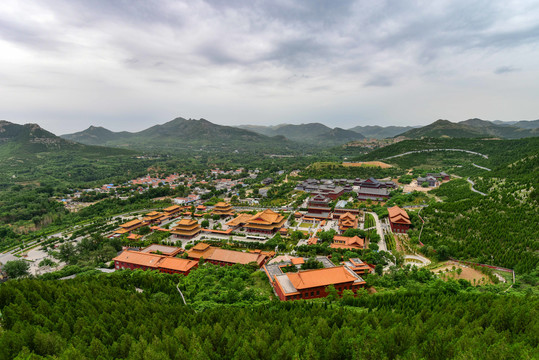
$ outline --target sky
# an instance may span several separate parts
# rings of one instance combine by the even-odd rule
[[[223,125],[299,123],[320,122],[332,127],[350,128],[359,125],[425,125],[439,119],[458,121],[474,118],[510,121],[539,119],[539,1],[458,1],[438,1],[258,0],[157,1],[147,0],[0,0],[0,118],[17,123],[36,123],[57,134],[80,131],[91,125],[102,126],[114,131],[136,131],[180,117],[208,120]]]

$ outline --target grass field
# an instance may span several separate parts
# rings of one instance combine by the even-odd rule
[[[343,166],[350,167],[375,167],[386,168],[390,168],[393,166],[392,165],[379,161],[368,161],[366,162],[346,162],[342,164]]]
[[[456,280],[461,279],[467,280],[474,285],[479,284],[492,284],[492,282],[488,276],[475,269],[463,265],[450,263],[447,263],[441,267],[435,269],[434,272],[439,275],[442,279],[447,279],[451,278]],[[458,275],[458,269],[463,271]],[[452,270],[454,266],[455,270]]]

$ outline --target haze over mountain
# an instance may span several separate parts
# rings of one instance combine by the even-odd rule
[[[92,126],[81,132],[61,136],[66,139],[88,144],[160,151],[171,151],[181,149],[208,149],[232,151],[272,151],[279,152],[296,149],[298,145],[280,136],[270,137],[247,130],[228,126],[218,125],[204,119],[195,120],[191,119],[177,118],[166,123],[154,126],[138,132],[113,132],[104,128]]]
[[[389,126],[385,127],[374,125],[375,126],[368,125],[366,126],[358,126],[348,129],[362,134],[368,138],[380,139],[392,137],[403,133],[407,131],[417,127],[418,126]]]
[[[433,123],[423,127],[410,130],[399,135],[408,138],[437,137],[471,138],[478,137],[497,137],[510,139],[514,139],[526,137],[539,136],[539,128],[522,128],[515,125],[499,125],[493,122],[474,118],[456,123],[446,120],[438,120]]]

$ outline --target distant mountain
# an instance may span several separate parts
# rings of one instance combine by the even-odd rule
[[[519,121],[514,123],[513,126],[514,126],[525,129],[535,129],[539,128],[539,120],[533,120],[531,121]]]
[[[90,126],[89,128],[83,131],[71,134],[61,135],[62,138],[80,143],[91,145],[101,145],[105,142],[117,140],[132,134],[128,132],[114,132],[107,129],[103,127]]]
[[[103,128],[91,127],[79,133],[62,135],[63,138],[75,140],[85,144],[121,147],[136,149],[161,151],[194,150],[243,151],[268,152],[281,152],[295,149],[300,147],[282,137],[270,137],[251,131],[234,127],[218,125],[204,119],[197,120],[177,118],[164,124],[156,125],[142,131],[132,133],[126,132],[116,133]]]
[[[45,152],[54,149],[71,149],[78,148],[80,145],[63,139],[46,130],[35,124],[26,124],[22,125],[9,122],[4,120],[0,120],[0,153],[5,156],[9,153],[16,154]]]
[[[492,122],[474,118],[457,123],[470,126],[482,132],[486,135],[498,137],[502,138],[515,139],[534,136],[539,136],[539,128],[534,126],[534,122],[523,122],[521,123],[530,127],[526,128],[517,126],[518,122],[513,125],[499,125]],[[539,121],[536,122],[537,126],[539,126]]]
[[[268,127],[252,125],[243,125],[238,127],[244,129],[248,129],[267,136],[283,136],[290,140],[302,143],[323,146],[333,146],[343,144],[351,141],[365,139],[363,135],[354,131],[337,128],[333,129],[320,123],[308,123],[299,125],[287,124],[283,124],[275,126],[268,126]]]
[[[413,129],[399,135],[408,138],[413,139],[429,137],[473,138],[478,137],[494,137],[512,139],[527,137],[538,136],[539,134],[538,129],[525,129],[510,125],[499,125],[492,122],[479,119],[471,119],[456,123],[445,120],[438,120],[431,124],[420,128]]]
[[[382,139],[387,138],[394,137],[405,132],[414,128],[415,127],[409,126],[389,126],[385,127],[377,126],[372,126],[357,126],[350,129],[349,130],[357,132],[363,134],[367,138]]]

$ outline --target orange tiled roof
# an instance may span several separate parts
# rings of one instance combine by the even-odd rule
[[[297,265],[304,264],[305,262],[303,258],[302,257],[298,257],[296,258],[292,258],[291,261],[293,265]]]
[[[164,209],[163,210],[167,212],[178,211],[182,208],[181,207],[177,205],[173,205],[173,206],[168,207]]]
[[[142,224],[142,221],[138,219],[135,219],[121,225],[119,226],[125,228],[126,228],[134,226],[141,224]]]
[[[212,247],[204,243],[200,243],[188,251],[189,257],[197,259],[202,258],[207,260],[238,264],[247,264],[251,262],[255,262],[260,266],[266,258],[266,255],[246,252],[242,252]]]
[[[238,216],[226,223],[226,225],[234,227],[239,226],[246,223],[248,219],[249,219],[253,216],[251,214],[241,213]]]
[[[411,224],[411,222],[407,213],[405,210],[397,206],[392,206],[394,207],[388,208],[388,210],[389,218],[391,222],[396,223],[407,224]]]
[[[119,255],[113,259],[115,261],[124,262],[152,268],[157,268],[158,264],[162,257],[161,255],[157,255],[138,252],[129,250],[125,250]]]
[[[159,268],[163,268],[166,269],[179,271],[186,272],[190,270],[198,264],[196,261],[185,259],[173,257],[164,257],[159,264]]]
[[[357,280],[357,277],[353,275],[343,266],[338,266],[338,267],[301,271],[297,273],[286,273],[286,274],[295,288],[299,290],[304,289],[327,286],[333,284],[338,284],[342,283],[353,282]]]

